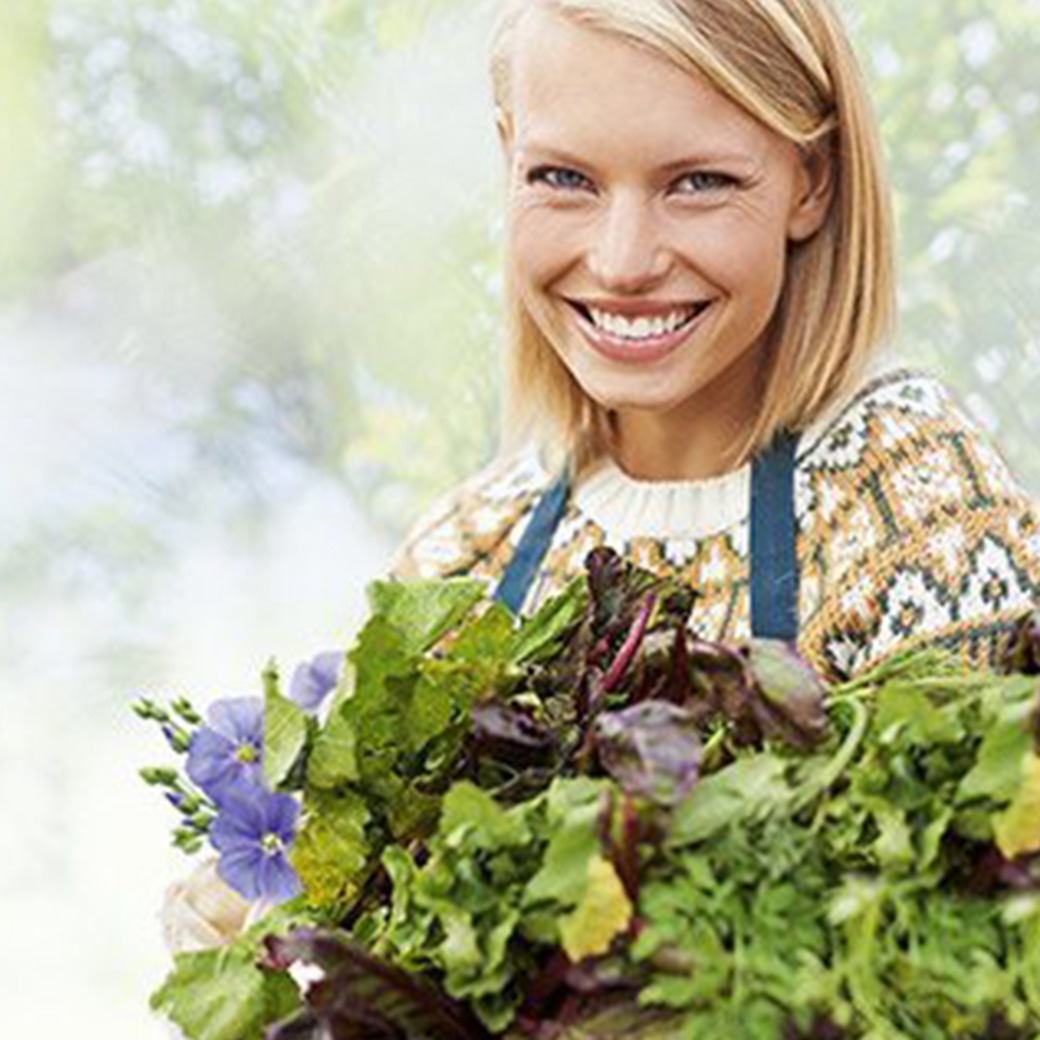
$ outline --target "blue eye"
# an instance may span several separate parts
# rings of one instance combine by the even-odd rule
[[[531,184],[542,183],[555,190],[566,190],[582,188],[589,183],[587,178],[576,171],[561,167],[542,166],[532,169],[527,176],[527,182]]]
[[[715,192],[725,190],[732,187],[737,183],[736,179],[730,175],[721,173],[704,171],[693,171],[682,176],[675,182],[677,185],[687,183],[691,185],[690,189],[681,193],[690,194],[701,194],[707,192]]]

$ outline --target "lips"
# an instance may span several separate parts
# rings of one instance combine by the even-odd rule
[[[579,311],[587,318],[591,318],[591,311],[595,310],[601,313],[631,321],[641,318],[654,319],[664,319],[676,313],[693,313],[709,304],[711,300],[661,301],[657,302],[623,301],[615,302],[591,298],[583,299],[574,299],[564,298],[569,305]]]
[[[649,319],[662,318],[679,310],[689,310],[689,316],[673,330],[658,334],[636,337],[626,336],[600,326],[593,319],[588,306],[577,301],[567,300],[575,314],[577,325],[585,338],[596,352],[610,360],[635,365],[641,365],[654,363],[673,353],[701,323],[706,312],[710,310],[713,301],[699,301],[688,303],[651,306],[634,304],[626,306],[624,314],[619,308],[600,307],[591,301],[598,310],[624,318],[630,322],[643,318]]]

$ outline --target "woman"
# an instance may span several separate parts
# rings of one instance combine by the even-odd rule
[[[509,170],[510,401],[515,425],[535,446],[509,451],[450,495],[420,522],[396,562],[398,576],[479,575],[514,609],[530,611],[580,569],[589,548],[607,542],[649,569],[680,576],[698,591],[690,622],[704,638],[738,643],[753,634],[797,640],[802,651],[828,678],[846,677],[904,646],[934,642],[954,647],[973,665],[997,660],[1018,617],[1040,599],[1040,536],[1032,507],[991,447],[934,379],[886,367],[882,353],[893,323],[892,233],[887,192],[874,125],[852,54],[829,0],[513,0],[504,12],[492,57],[498,126]],[[585,1035],[670,1038],[682,1035],[672,1019],[637,1027],[623,1002],[612,1026],[609,1006]],[[192,884],[176,893],[194,940],[204,913],[207,939],[218,925]]]
[[[499,131],[509,172],[508,289],[511,318],[509,402],[513,429],[531,437],[533,448],[511,449],[432,509],[404,544],[393,571],[399,576],[479,575],[515,608],[527,612],[579,570],[588,549],[605,542],[652,571],[679,575],[700,592],[690,622],[704,638],[738,643],[752,634],[793,638],[815,667],[832,679],[847,676],[903,647],[935,642],[959,651],[967,665],[999,660],[1016,619],[1040,598],[1040,535],[1032,506],[991,446],[935,380],[885,363],[894,314],[893,243],[889,198],[873,116],[845,33],[828,0],[516,0],[505,8],[491,60]]]

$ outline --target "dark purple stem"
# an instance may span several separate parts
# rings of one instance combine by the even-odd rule
[[[611,859],[627,895],[634,906],[637,904],[640,890],[639,865],[639,847],[642,834],[641,822],[634,802],[631,796],[625,795],[621,803],[619,832],[611,842]]]
[[[607,693],[616,688],[634,657],[644,637],[656,599],[655,593],[648,593],[624,642],[611,664],[603,680],[603,688]]]

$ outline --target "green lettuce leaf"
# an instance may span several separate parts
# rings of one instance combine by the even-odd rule
[[[693,844],[711,837],[729,826],[767,813],[790,798],[792,790],[786,779],[784,760],[772,753],[759,753],[736,761],[715,773],[702,778],[676,810],[667,842],[673,846]]]
[[[264,731],[263,768],[265,779],[273,790],[286,780],[305,746],[308,732],[307,716],[298,706],[280,694],[277,670],[272,662],[264,672]]]
[[[456,627],[486,594],[482,582],[468,579],[445,579],[447,580],[378,581],[369,585],[368,598],[374,617],[381,618],[401,634],[403,652],[409,656],[425,652],[450,630]]]
[[[360,776],[356,751],[356,731],[346,716],[341,703],[334,706],[325,724],[316,735],[308,762],[306,778],[309,785],[319,788],[335,788],[358,780]]]
[[[350,790],[338,791],[310,789],[305,798],[302,826],[296,836],[290,854],[291,862],[299,877],[309,900],[317,906],[334,907],[343,905],[356,893],[367,876],[372,850],[365,830],[370,818],[370,812],[362,795]]]
[[[512,639],[511,659],[518,664],[532,663],[550,656],[559,650],[561,642],[583,618],[588,604],[588,592],[584,576],[573,579],[558,595],[549,598],[530,618],[524,620]]]
[[[532,907],[542,902],[550,902],[565,910],[572,908],[584,898],[589,884],[589,863],[601,853],[601,842],[598,831],[598,820],[601,810],[601,796],[608,786],[602,781],[576,778],[568,781],[556,781],[550,788],[546,798],[550,836],[538,870],[527,885],[524,895],[525,904]]]
[[[1002,804],[1011,800],[1022,781],[1022,761],[1032,748],[1034,739],[1028,727],[1031,704],[1017,705],[1019,710],[1008,713],[997,721],[983,738],[974,767],[964,776],[957,790],[958,803],[974,799],[985,798]]]
[[[299,1009],[300,1001],[296,985],[287,975],[257,966],[257,953],[253,942],[243,942],[220,949],[176,954],[174,967],[163,984],[151,997],[151,1007],[166,1014],[182,1031],[189,1040],[261,1040],[267,1026]]]
[[[1011,802],[1005,811],[994,817],[993,824],[995,839],[1002,854],[1010,860],[1024,854],[1040,852],[1040,758],[1031,752],[1019,761],[1020,784]]]

